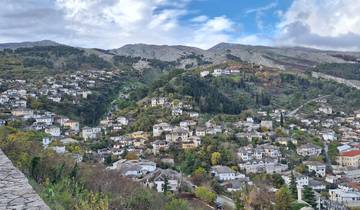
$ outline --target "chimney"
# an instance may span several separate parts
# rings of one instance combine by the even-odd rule
[[[297,192],[298,196],[296,197],[298,197],[298,201],[302,201],[302,187],[301,186],[297,186]]]

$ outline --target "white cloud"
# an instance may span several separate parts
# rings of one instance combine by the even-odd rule
[[[346,0],[295,0],[289,9],[282,15],[282,19],[278,26],[279,33],[277,38],[279,44],[294,45],[298,45],[321,48],[334,49],[345,49],[360,50],[360,1]]]
[[[232,37],[230,32],[234,31],[235,25],[235,23],[226,17],[225,16],[221,16],[219,17],[215,17],[204,22],[194,27],[198,29],[193,32],[192,36],[187,44],[190,45],[197,46],[204,49],[209,48],[221,42],[229,42],[233,41],[233,37]]]
[[[245,10],[245,14],[248,14],[255,13],[255,18],[258,29],[263,30],[266,28],[266,25],[263,20],[263,17],[268,10],[271,10],[277,7],[278,3],[276,0],[275,2],[271,2],[270,4],[257,8]]]
[[[194,12],[187,5],[193,0],[16,0],[5,0],[4,6],[0,7],[0,42],[34,41],[44,39],[49,39],[63,43],[76,46],[105,48],[105,49],[121,47],[123,45],[131,43],[164,44],[189,44],[203,48],[207,48],[219,42],[230,42],[236,40],[237,24],[225,16],[209,17],[198,11]],[[195,13],[197,16],[192,17]]]

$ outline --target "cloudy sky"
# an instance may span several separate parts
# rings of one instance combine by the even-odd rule
[[[229,42],[256,45],[287,46],[302,46],[326,49],[349,50],[360,50],[360,1],[350,0],[1,0],[0,15],[0,43],[11,42],[34,41],[47,39],[75,46],[105,48],[105,49],[116,48],[132,43],[165,44],[172,45],[176,44],[191,45],[206,49],[220,42]]]

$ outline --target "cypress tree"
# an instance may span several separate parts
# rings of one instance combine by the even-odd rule
[[[313,191],[310,187],[306,186],[305,185],[303,192],[303,200],[309,204],[314,208],[316,208],[316,199]]]

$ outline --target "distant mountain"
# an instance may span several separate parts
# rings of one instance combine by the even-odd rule
[[[181,68],[190,68],[207,64],[220,64],[230,60],[240,61],[244,61],[261,65],[283,69],[295,69],[304,70],[325,63],[360,63],[360,52],[326,51],[301,47],[278,47],[256,46],[226,43],[220,43],[207,50],[194,47],[177,45],[173,46],[165,45],[129,44],[117,49],[106,50],[98,49],[92,49],[76,48],[84,50],[89,54],[94,54],[110,62],[114,55],[135,57],[139,57],[147,59],[154,59],[167,62],[176,62],[176,67]],[[34,42],[8,43],[0,44],[0,50],[7,48],[15,49],[20,48],[27,48],[37,46],[65,46],[47,39],[42,41]]]
[[[156,59],[164,61],[176,61],[176,60],[191,54],[201,55],[207,53],[207,51],[198,48],[185,46],[179,46],[157,45],[135,44],[129,44],[117,49],[109,50],[114,54],[126,56],[139,57],[151,59]]]
[[[137,56],[147,58],[156,59],[164,61],[176,61],[190,55],[195,55],[200,57],[205,61],[211,62],[217,64],[225,62],[229,60],[240,60],[272,67],[284,69],[289,68],[302,69],[306,69],[322,63],[341,63],[360,62],[360,52],[354,52],[330,51],[324,51],[315,49],[299,47],[277,47],[255,46],[227,43],[221,43],[207,50],[203,50],[198,48],[184,46],[150,45],[142,44],[126,45],[118,49],[110,50],[113,54],[128,56]]]
[[[5,49],[11,49],[24,48],[28,48],[38,46],[57,46],[62,45],[58,43],[50,40],[43,40],[41,41],[29,42],[11,43],[0,43],[0,50]]]

